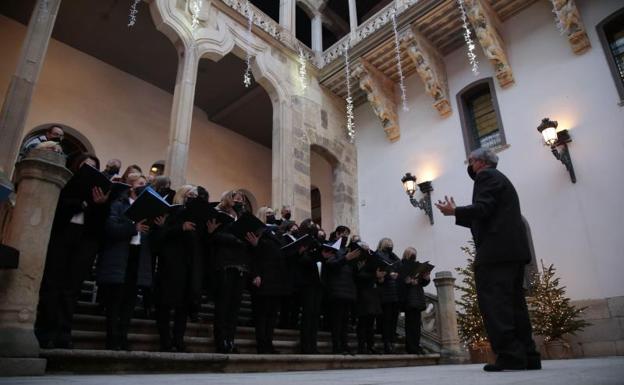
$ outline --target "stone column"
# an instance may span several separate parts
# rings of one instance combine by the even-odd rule
[[[29,152],[26,158],[16,165],[15,181],[17,189],[17,199],[6,234],[5,243],[18,249],[20,253],[18,269],[0,271],[0,375],[30,375],[43,374],[45,367],[45,360],[39,358],[39,347],[33,332],[39,291],[52,224],[60,191],[72,174],[65,166],[65,156],[48,150],[36,149]]]
[[[165,175],[169,176],[171,180],[171,184],[174,189],[184,185],[186,178],[186,170],[189,152],[190,135],[191,131],[194,106],[194,98],[199,60],[195,46],[187,47],[181,43],[178,48],[179,56],[179,62],[173,101],[173,105],[171,114],[170,129],[167,159],[165,166]]]
[[[293,163],[294,159],[294,151],[293,130],[298,129],[293,126],[293,117],[296,113],[291,104],[284,100],[273,101],[273,128],[272,151],[272,206],[278,209],[283,205],[291,206],[294,218],[298,218],[296,211],[294,195],[295,175]]]
[[[357,28],[358,24],[357,10],[356,5],[356,0],[350,0],[348,1],[349,9],[349,15],[350,27],[351,33],[354,33]]]
[[[460,363],[466,361],[465,352],[462,350],[459,338],[454,290],[454,285],[455,279],[450,271],[442,271],[435,274],[434,282],[436,287],[438,299],[438,328],[440,336],[441,350],[441,361],[444,363]]]
[[[316,52],[323,52],[323,46],[322,23],[322,19],[320,14],[315,14],[312,20],[312,34],[311,32],[312,40],[312,50]]]
[[[33,94],[45,57],[50,38],[55,22],[61,0],[37,0],[29,24],[27,34],[23,44],[16,70],[9,85],[0,116],[0,167],[0,171],[4,171],[6,175],[11,175],[19,149],[26,120],[29,110]]]
[[[280,0],[279,23],[283,28],[290,31],[294,36],[296,29],[296,0]]]

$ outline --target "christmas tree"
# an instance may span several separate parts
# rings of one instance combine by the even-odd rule
[[[458,326],[461,341],[467,346],[473,346],[480,345],[487,342],[487,336],[481,315],[478,305],[474,275],[474,260],[476,253],[473,241],[468,245],[460,248],[468,257],[466,267],[459,267],[455,269],[461,277],[462,286],[456,285],[456,289],[461,292],[460,300],[455,302],[459,305],[458,318]]]
[[[531,317],[533,328],[535,334],[544,336],[545,342],[557,340],[562,340],[565,334],[574,334],[592,324],[578,318],[587,307],[577,308],[570,304],[570,299],[565,296],[565,286],[560,286],[560,278],[555,277],[555,269],[552,264],[546,268],[541,260],[542,272],[534,274],[533,285],[533,296],[528,298],[529,309]]]

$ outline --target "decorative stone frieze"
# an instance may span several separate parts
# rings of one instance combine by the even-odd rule
[[[283,42],[287,42],[287,37],[282,28],[277,22],[265,14],[252,4],[249,5],[253,13],[253,24],[269,34],[279,41]],[[223,0],[224,3],[247,18],[248,16],[248,12],[247,1],[243,0]]]
[[[557,23],[562,33],[566,34],[571,45],[572,50],[574,53],[579,55],[584,53],[592,47],[579,11],[574,0],[551,0],[553,4],[553,10],[556,16]]]
[[[496,29],[497,18],[491,9],[480,0],[465,0],[466,13],[485,55],[494,66],[499,84],[503,89],[514,84],[513,73],[508,60],[503,40]]]
[[[361,58],[359,62],[355,67],[352,74],[360,80],[360,87],[367,93],[367,98],[376,114],[381,121],[383,127],[388,139],[392,142],[399,140],[400,136],[400,128],[398,119],[395,89],[395,83],[381,72],[365,60]]]
[[[400,41],[405,46],[406,51],[416,67],[417,72],[424,84],[427,92],[434,100],[433,105],[442,117],[446,117],[450,115],[452,111],[449,99],[449,90],[446,69],[442,56],[434,46],[423,36],[416,30],[410,29],[400,35]]]

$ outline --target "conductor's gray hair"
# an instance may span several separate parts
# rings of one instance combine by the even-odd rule
[[[470,158],[477,160],[481,160],[485,162],[491,166],[496,167],[498,163],[498,157],[491,149],[485,148],[480,148],[473,150],[470,154]]]

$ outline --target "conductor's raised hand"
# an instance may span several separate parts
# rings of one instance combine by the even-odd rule
[[[440,211],[443,215],[448,216],[452,216],[456,213],[455,212],[456,205],[453,197],[451,197],[445,196],[445,200],[444,201],[438,200],[438,202],[434,204]]]
[[[252,281],[252,285],[256,287],[260,287],[261,285],[261,281],[262,281],[260,276],[256,276]]]
[[[217,221],[215,218],[208,220],[206,223],[207,230],[209,234],[211,234],[222,224],[218,222]]]

